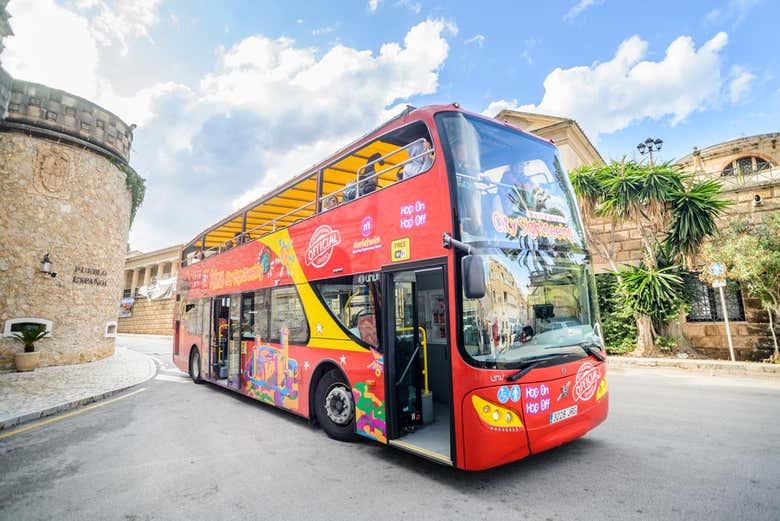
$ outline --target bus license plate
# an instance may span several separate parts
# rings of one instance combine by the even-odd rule
[[[577,415],[577,405],[576,405],[551,413],[550,418],[550,424],[552,424],[566,419]]]

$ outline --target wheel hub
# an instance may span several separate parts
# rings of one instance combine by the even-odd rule
[[[325,410],[327,415],[330,420],[339,425],[345,425],[351,420],[352,412],[352,404],[348,390],[343,386],[335,386],[328,393],[325,400]]]

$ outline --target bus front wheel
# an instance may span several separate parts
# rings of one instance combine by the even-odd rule
[[[194,346],[190,354],[189,363],[189,372],[192,379],[194,383],[199,384],[204,382],[201,378],[201,368],[199,350]]]
[[[322,376],[317,385],[315,393],[316,413],[317,419],[329,437],[342,441],[352,441],[355,437],[355,405],[351,390],[337,369],[332,369]]]

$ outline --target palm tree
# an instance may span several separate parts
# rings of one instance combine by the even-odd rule
[[[30,353],[35,351],[35,347],[34,343],[47,335],[46,326],[39,324],[37,325],[27,325],[22,328],[21,332],[15,332],[11,335],[15,340],[23,344],[25,349],[24,353]]]
[[[693,269],[694,259],[704,240],[715,233],[717,229],[716,220],[731,203],[721,197],[720,184],[712,179],[693,183],[686,187],[672,192],[670,201],[671,211],[671,220],[666,241],[682,258],[685,265],[688,269]]]
[[[619,161],[583,167],[572,172],[570,178],[575,192],[585,213],[584,220],[589,225],[593,216],[603,217],[609,220],[609,243],[587,230],[588,240],[608,262],[620,281],[626,305],[635,311],[638,330],[638,346],[641,351],[652,351],[655,337],[654,323],[663,319],[652,310],[669,310],[670,291],[681,293],[681,287],[675,278],[680,266],[662,266],[659,262],[659,240],[664,240],[666,246],[673,251],[673,257],[683,258],[689,266],[703,240],[716,230],[715,221],[729,203],[720,197],[720,185],[713,181],[691,182],[691,175],[681,171],[669,162],[657,164],[644,164],[624,157]],[[645,252],[643,261],[638,267],[619,269],[615,259],[616,228],[625,223],[631,223],[638,232]]]

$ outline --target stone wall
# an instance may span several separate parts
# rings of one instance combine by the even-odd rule
[[[149,300],[141,297],[135,299],[131,317],[123,318],[119,318],[118,323],[118,332],[123,333],[167,335],[173,335],[173,317],[174,303],[173,299]]]
[[[130,214],[131,196],[125,185],[125,174],[104,156],[89,149],[8,130],[0,133],[0,235],[3,239],[0,251],[0,325],[13,318],[34,317],[53,321],[52,336],[37,343],[42,365],[70,364],[96,360],[114,352],[114,338],[104,336],[107,324],[117,319]],[[13,368],[13,354],[22,350],[21,345],[8,338],[0,338],[0,368]],[[41,259],[49,252],[56,279],[40,272]]]

